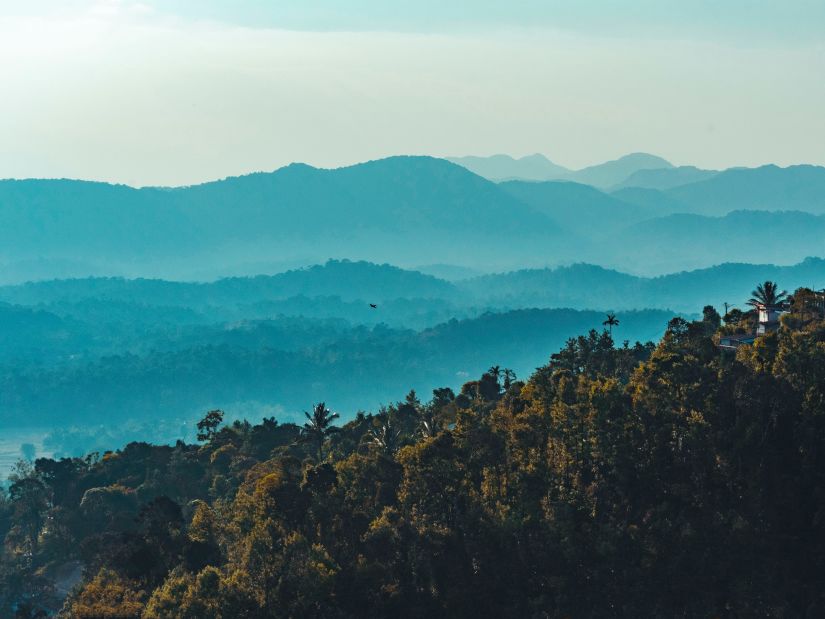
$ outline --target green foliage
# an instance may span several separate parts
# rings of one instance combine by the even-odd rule
[[[362,414],[339,427],[325,404],[314,406],[303,429],[269,419],[257,426],[237,422],[213,431],[203,445],[153,446],[136,442],[98,459],[37,460],[34,465],[21,464],[0,504],[0,522],[5,542],[0,564],[5,615],[17,601],[54,600],[44,581],[56,564],[77,560],[84,565],[84,580],[65,602],[64,616],[169,618],[348,617],[605,617],[822,616],[825,585],[825,330],[825,309],[817,292],[799,290],[780,329],[729,355],[712,344],[721,317],[708,307],[699,321],[672,320],[658,345],[614,345],[609,333],[594,331],[572,340],[523,383],[496,365],[455,393],[439,388],[426,403],[413,392],[375,414]]]
[[[500,359],[519,373],[529,372],[571,336],[602,323],[601,312],[560,309],[537,309],[487,313],[473,319],[453,320],[419,331],[376,324],[278,317],[265,320],[247,320],[201,325],[114,323],[88,324],[66,319],[54,328],[54,346],[31,338],[22,345],[3,346],[3,331],[20,332],[12,320],[7,329],[0,306],[0,426],[20,427],[21,419],[33,427],[60,427],[49,442],[52,452],[73,456],[138,439],[164,442],[178,437],[194,440],[193,423],[217,404],[237,411],[241,405],[250,417],[272,416],[277,410],[283,421],[299,422],[301,408],[334,393],[337,411],[345,415],[386,402],[413,387],[428,387],[456,374],[457,368],[476,376],[485,370],[492,359]],[[659,310],[621,313],[623,337],[646,338],[657,335],[672,312]],[[217,314],[233,316],[244,310],[229,306]],[[309,305],[327,307],[326,301],[313,299]]]

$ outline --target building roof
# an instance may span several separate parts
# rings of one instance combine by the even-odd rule
[[[771,304],[757,303],[753,306],[757,309],[760,309],[778,311],[788,311],[788,304],[784,302],[776,304]]]
[[[752,344],[759,335],[753,334],[734,334],[730,335],[721,335],[718,346],[721,348],[731,349],[735,349],[744,344]]]
[[[724,335],[720,336],[720,340],[726,340],[742,341],[753,340],[758,336],[755,334],[733,334],[731,335]]]

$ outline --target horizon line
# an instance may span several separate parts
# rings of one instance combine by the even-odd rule
[[[116,187],[124,187],[136,190],[147,189],[170,190],[186,189],[258,175],[273,174],[294,166],[305,167],[321,171],[332,171],[348,169],[383,161],[406,158],[415,159],[431,159],[440,160],[460,167],[477,176],[498,184],[499,180],[491,180],[463,166],[454,160],[468,158],[489,159],[495,157],[504,156],[516,161],[536,156],[544,157],[548,162],[564,168],[572,174],[591,168],[618,161],[633,155],[647,155],[660,158],[669,163],[675,168],[692,167],[699,169],[707,169],[691,164],[673,164],[663,157],[642,151],[635,151],[617,158],[603,161],[579,168],[569,168],[557,163],[542,153],[534,153],[518,157],[501,152],[488,155],[472,155],[440,156],[424,154],[395,154],[338,166],[325,167],[300,161],[295,161],[269,170],[261,169],[185,184],[176,185],[148,184],[143,185],[89,178],[61,176],[0,177],[0,183],[11,182],[44,181],[61,181],[100,184]],[[731,170],[753,170],[769,167],[784,169],[799,167],[825,168],[825,166],[807,162],[782,165],[770,162],[755,166],[731,166],[712,171],[721,173]],[[539,182],[534,179],[522,179],[515,177],[505,180],[521,180]],[[557,179],[548,179],[549,182],[564,181],[564,177]]]

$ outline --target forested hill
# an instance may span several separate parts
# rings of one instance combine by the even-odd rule
[[[429,275],[384,264],[380,265],[361,261],[329,260],[324,263],[273,275],[224,278],[210,283],[182,282],[155,279],[91,278],[42,281],[13,286],[0,287],[0,300],[10,303],[28,305],[75,302],[91,299],[104,299],[109,301],[138,303],[157,306],[181,306],[197,308],[243,304],[301,296],[312,297],[338,297],[345,301],[359,300],[382,301],[400,298],[434,298],[449,299],[456,296],[457,291],[452,284]]]
[[[114,317],[131,305],[147,312],[180,310],[199,313],[201,321],[219,317],[249,318],[273,317],[279,314],[347,318],[359,323],[386,322],[393,325],[420,326],[414,316],[425,317],[429,311],[436,317],[427,327],[441,321],[438,317],[462,316],[462,308],[510,309],[538,307],[609,310],[647,308],[669,309],[691,313],[698,312],[710,298],[716,306],[728,302],[734,304],[747,297],[754,281],[774,278],[792,288],[803,286],[825,288],[825,258],[808,258],[795,265],[731,263],[655,277],[643,277],[591,264],[578,263],[569,266],[537,269],[525,269],[468,278],[450,282],[411,270],[361,261],[335,260],[274,275],[226,278],[204,283],[150,279],[90,278],[44,281],[0,287],[0,302],[37,308],[80,319],[93,309],[104,314],[109,307]],[[370,312],[369,303],[382,302],[381,312]]]
[[[454,387],[498,361],[524,375],[546,361],[548,354],[576,333],[602,328],[604,313],[591,311],[537,309],[485,314],[474,319],[454,320],[420,331],[350,325],[346,322],[286,318],[180,329],[137,328],[135,333],[105,330],[97,333],[90,327],[69,322],[56,329],[57,345],[47,348],[48,341],[34,340],[29,345],[42,347],[38,358],[30,348],[22,348],[16,357],[0,353],[0,427],[20,426],[23,419],[31,427],[49,428],[119,423],[150,424],[162,419],[178,421],[178,426],[192,420],[203,408],[222,407],[235,414],[242,410],[255,419],[274,410],[294,421],[308,401],[335,392],[339,408],[349,419],[361,407],[376,408],[397,393],[413,387],[426,392],[441,383]],[[659,309],[619,313],[621,338],[633,341],[657,339],[673,314]],[[76,444],[55,447],[74,451]]]
[[[493,366],[456,390],[440,387],[425,399],[412,392],[385,409],[336,426],[334,390],[310,410],[303,426],[277,422],[223,424],[221,411],[208,412],[198,425],[198,442],[161,447],[137,442],[107,453],[20,465],[0,503],[0,614],[27,618],[63,607],[62,616],[83,619],[323,617],[815,617],[824,616],[825,496],[825,318],[821,298],[799,289],[780,329],[735,352],[720,351],[715,342],[722,333],[743,328],[731,315],[726,326],[710,307],[696,323],[674,318],[657,346],[616,347],[605,331],[572,339],[532,374],[519,381],[505,366]],[[366,387],[373,376],[349,376]]]
[[[727,263],[704,269],[674,273],[652,278],[640,277],[594,265],[576,264],[565,267],[541,269],[529,269],[477,277],[457,283],[461,290],[488,304],[497,305],[517,302],[542,307],[559,306],[617,309],[641,307],[668,308],[679,311],[696,313],[710,300],[714,306],[723,307],[725,302],[736,305],[748,297],[753,282],[768,278],[784,282],[788,288],[802,287],[825,288],[825,259],[808,258],[798,264],[787,266],[764,264]]]

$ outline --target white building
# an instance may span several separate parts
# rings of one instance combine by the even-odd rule
[[[756,306],[758,313],[757,335],[763,335],[778,328],[781,314],[787,311],[785,307],[780,305],[768,305],[759,303]]]

